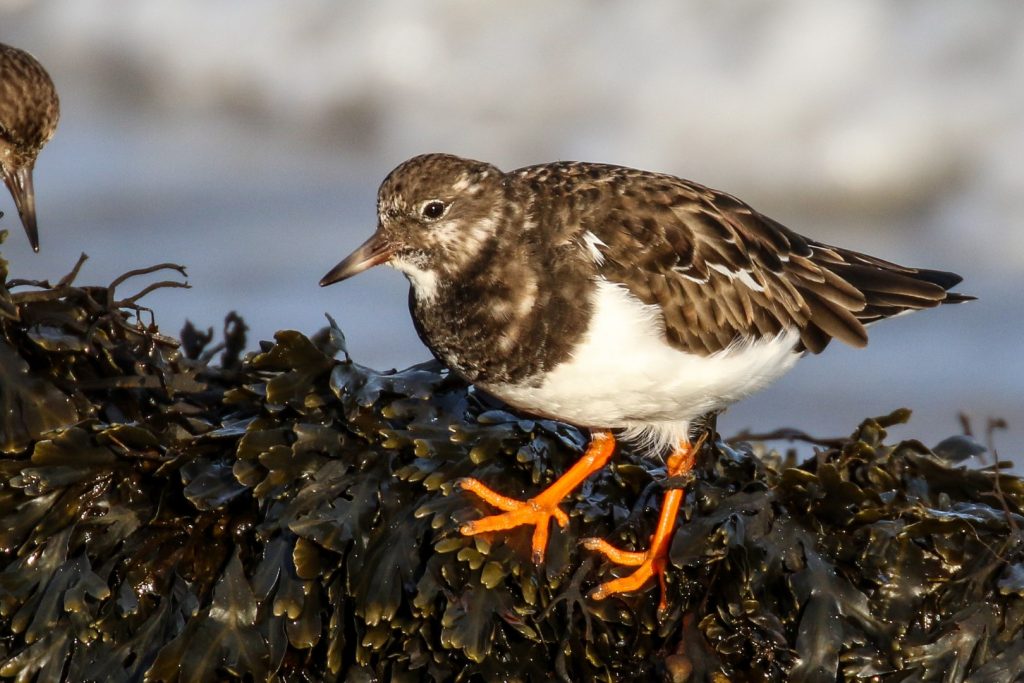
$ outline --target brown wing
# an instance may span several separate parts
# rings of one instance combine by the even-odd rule
[[[834,337],[859,348],[867,344],[866,324],[906,311],[971,299],[945,291],[962,279],[953,273],[909,268],[807,239],[756,211],[732,196],[668,176],[622,170],[607,177],[602,188],[607,209],[589,211],[582,227],[604,242],[600,272],[606,279],[623,284],[641,301],[661,307],[668,340],[679,348],[704,355],[719,351],[738,340],[773,336],[785,329],[798,329],[802,348],[818,354]]]

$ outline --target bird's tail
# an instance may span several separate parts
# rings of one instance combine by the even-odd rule
[[[866,324],[912,311],[949,304],[974,300],[975,296],[948,291],[962,281],[963,277],[953,272],[907,267],[856,252],[835,249],[842,254],[843,263],[829,263],[830,269],[863,293],[865,300],[864,309],[853,313],[861,323]]]

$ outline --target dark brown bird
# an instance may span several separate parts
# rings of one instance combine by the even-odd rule
[[[0,43],[0,173],[12,196],[33,250],[39,252],[39,245],[35,201],[32,175],[36,158],[42,148],[53,137],[59,118],[59,100],[52,80],[39,62],[26,52]]]
[[[376,234],[321,279],[326,286],[384,262],[405,273],[411,284],[410,304],[418,333],[435,355],[460,375],[517,408],[592,429],[592,442],[586,454],[554,483],[527,502],[507,498],[474,479],[461,485],[504,512],[467,523],[461,533],[476,534],[532,525],[534,559],[543,560],[551,518],[563,527],[569,519],[557,504],[609,460],[615,447],[614,429],[665,459],[668,477],[684,474],[693,466],[703,430],[700,419],[759,390],[788,371],[803,354],[821,352],[833,337],[857,347],[867,345],[867,324],[906,312],[972,298],[947,291],[962,279],[954,273],[906,267],[801,236],[730,195],[673,176],[608,165],[571,162],[544,164],[505,173],[492,165],[436,153],[413,158],[396,168],[380,186]],[[654,575],[663,580],[667,551],[683,492],[675,488],[665,493],[659,523],[647,550],[626,551],[594,538],[584,545],[635,571],[594,589],[595,599],[640,588]]]

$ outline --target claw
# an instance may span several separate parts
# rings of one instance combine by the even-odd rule
[[[631,574],[602,583],[589,594],[591,598],[599,600],[618,593],[632,592],[643,588],[652,576],[657,576],[661,590],[658,612],[664,612],[667,608],[665,573],[669,542],[684,495],[683,489],[673,489],[665,492],[658,524],[647,551],[638,552],[619,549],[602,539],[588,538],[581,541],[585,548],[599,552],[615,564],[637,568]],[[667,460],[667,474],[671,477],[686,473],[693,467],[697,453],[703,443],[703,437],[693,446],[683,443]]]
[[[588,476],[605,465],[614,451],[614,439],[609,432],[596,432],[585,455],[550,486],[535,497],[525,501],[520,501],[495,492],[477,479],[470,478],[459,480],[459,487],[471,493],[504,512],[465,523],[459,530],[464,535],[474,535],[482,533],[512,529],[518,526],[532,524],[534,528],[532,540],[532,558],[535,563],[543,563],[549,532],[549,521],[552,517],[560,527],[565,527],[569,520],[568,515],[559,508],[559,503]]]
[[[532,556],[535,563],[543,563],[549,532],[549,520],[553,517],[560,527],[565,527],[568,523],[568,515],[554,504],[549,504],[541,499],[542,495],[522,502],[498,494],[475,479],[465,479],[460,482],[460,487],[475,494],[483,500],[505,512],[468,522],[459,529],[463,535],[474,535],[482,533],[512,529],[518,526],[532,524],[534,528],[532,543]]]

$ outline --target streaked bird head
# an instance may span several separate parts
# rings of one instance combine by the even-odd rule
[[[52,81],[39,62],[26,52],[0,43],[0,173],[13,198],[20,217],[33,249],[38,252],[39,245],[32,173],[37,155],[55,131],[59,117],[59,101]]]
[[[506,196],[505,175],[493,165],[443,154],[428,154],[412,158],[395,168],[383,182],[378,193],[378,224],[376,232],[365,242],[320,280],[321,287],[341,281],[379,264],[386,263],[406,274],[419,298],[432,298],[439,281],[451,279],[468,266],[486,249],[512,209]]]

